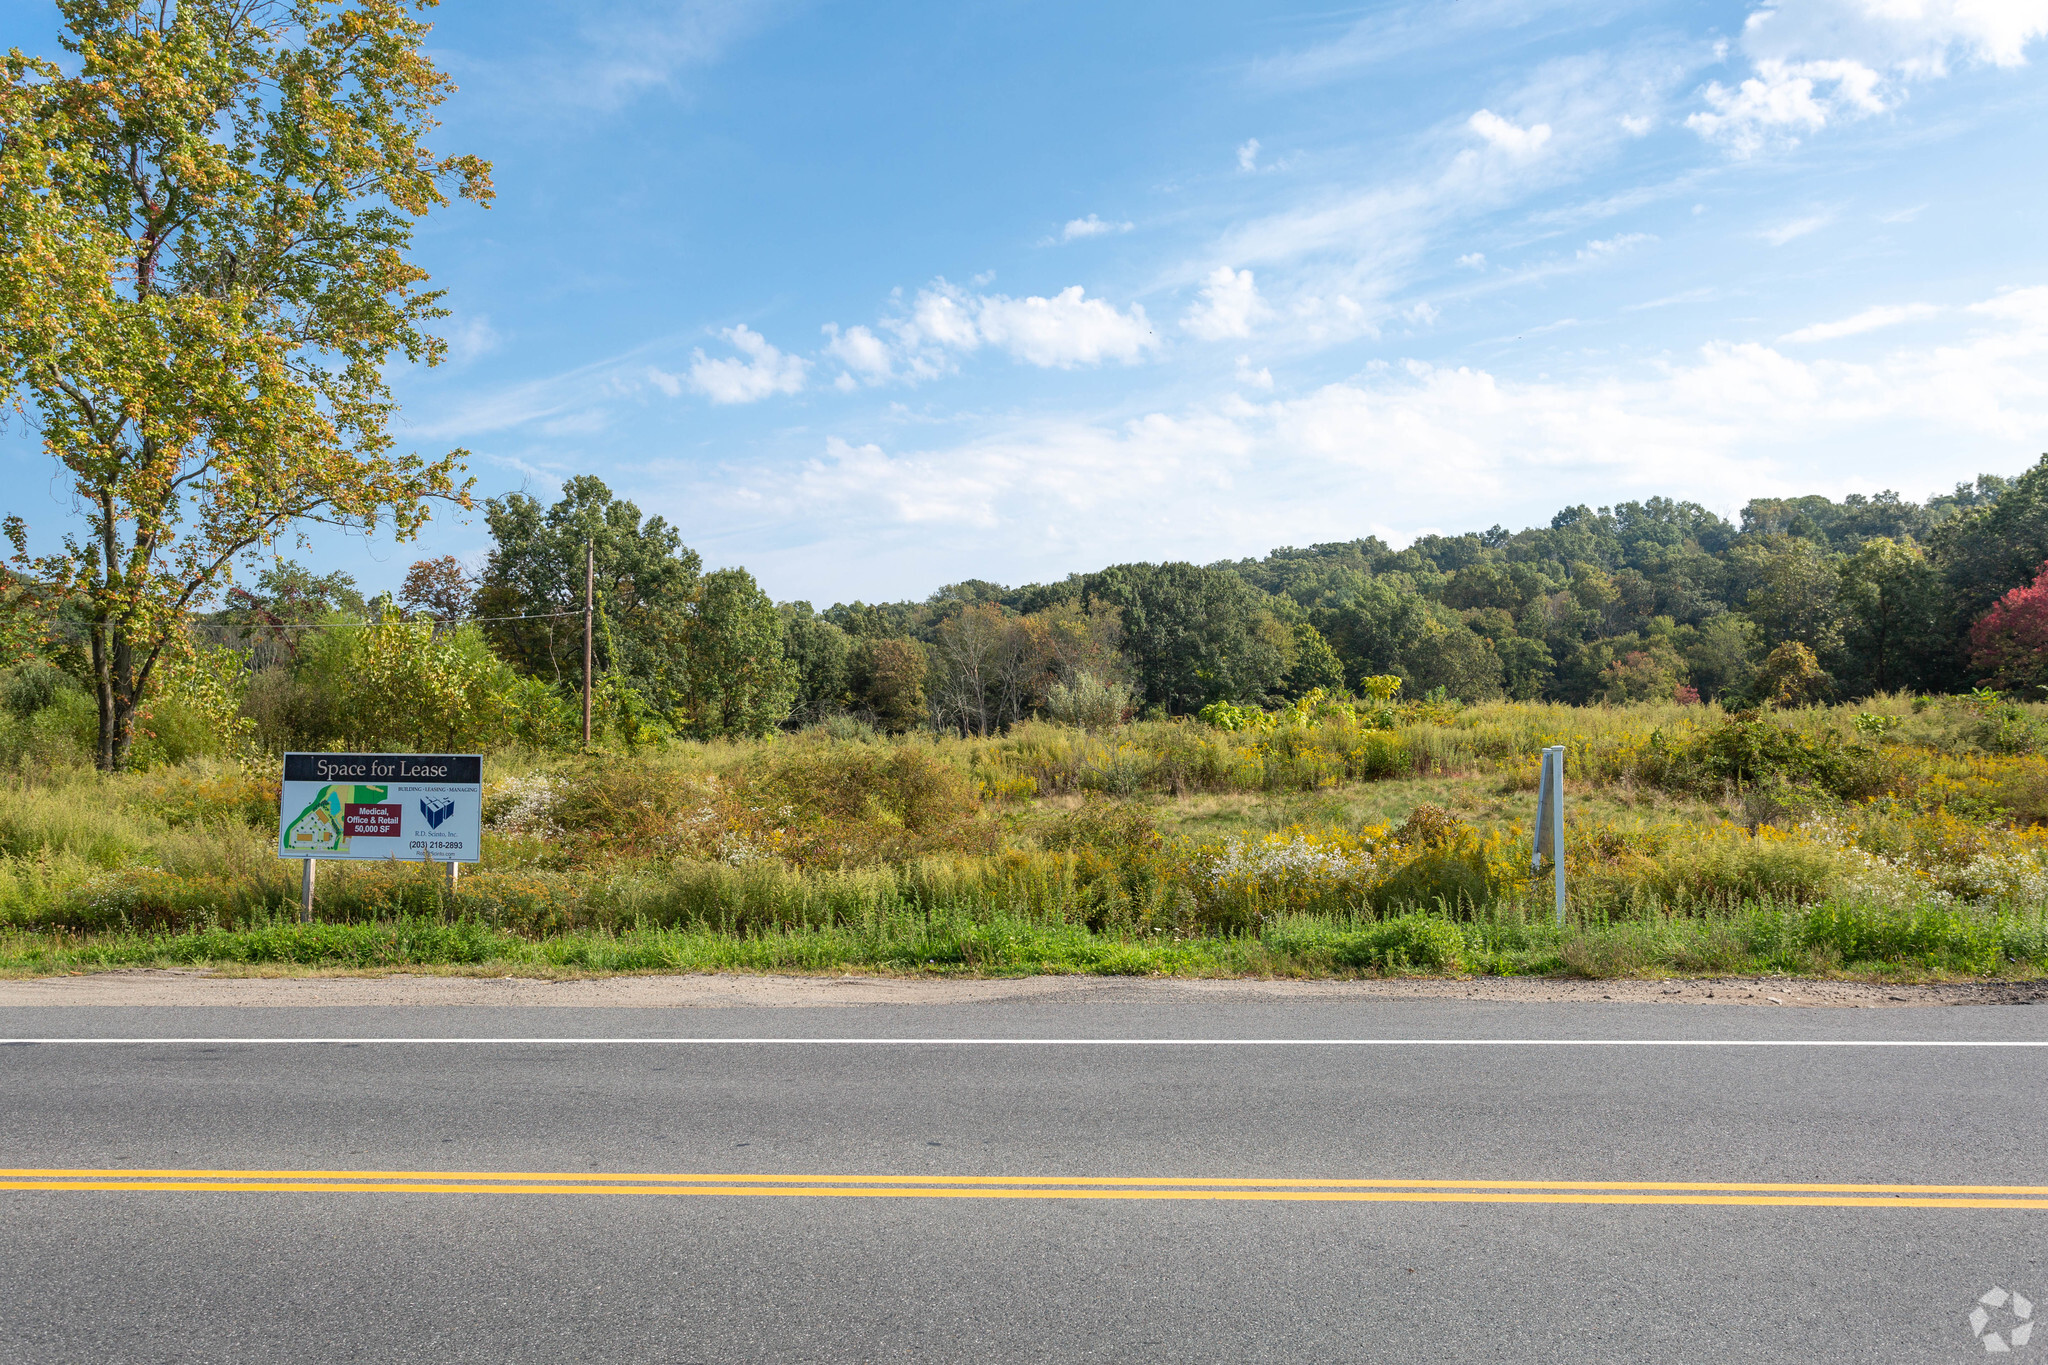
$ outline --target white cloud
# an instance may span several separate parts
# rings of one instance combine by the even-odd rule
[[[1710,110],[1690,114],[1685,123],[1707,140],[1724,142],[1736,156],[1751,156],[1773,141],[1796,146],[1796,133],[1817,132],[1837,117],[1882,112],[1887,106],[1878,93],[1879,73],[1855,61],[1829,60],[1789,63],[1766,59],[1757,63],[1757,75],[1730,89],[1712,81],[1701,93]]]
[[[466,320],[454,328],[446,338],[449,359],[459,366],[494,351],[501,345],[502,337],[492,326],[488,316],[479,314]]]
[[[1584,262],[1596,261],[1613,256],[1641,243],[1658,240],[1654,235],[1643,233],[1624,233],[1605,239],[1590,240],[1576,254],[1577,259]]]
[[[1403,316],[1412,324],[1419,326],[1430,326],[1440,317],[1439,309],[1425,300],[1418,301],[1405,310]]]
[[[1456,263],[1460,266],[1483,271],[1487,266],[1487,259],[1483,253],[1473,252],[1458,257]]]
[[[1198,300],[1183,317],[1181,326],[1204,341],[1248,337],[1254,324],[1271,316],[1272,310],[1260,296],[1251,270],[1235,271],[1226,265],[1218,267],[1207,276]]]
[[[2027,458],[2048,418],[2048,287],[2004,294],[1968,309],[1979,330],[1955,343],[1897,350],[1870,364],[1797,358],[1758,342],[1712,342],[1683,359],[1542,381],[1513,380],[1478,369],[1408,362],[1296,397],[1250,401],[1236,395],[1107,423],[1005,419],[990,436],[917,450],[839,441],[783,483],[779,496],[791,520],[846,526],[847,541],[886,547],[900,530],[910,573],[929,581],[972,570],[998,577],[1065,571],[1133,557],[1214,558],[1367,532],[1396,504],[1409,529],[1434,523],[1459,529],[1542,507],[1660,493],[1725,506],[1734,489],[1749,493],[1859,487],[1929,488],[1970,473],[2002,452],[2009,463]],[[1248,357],[1238,363],[1240,391],[1257,383]],[[1928,441],[1942,435],[1943,462],[1928,462]]]
[[[1087,217],[1068,221],[1062,230],[1061,241],[1067,241],[1132,231],[1134,224],[1130,222],[1105,222],[1092,212]]]
[[[1240,170],[1249,172],[1257,170],[1257,157],[1261,145],[1258,139],[1251,138],[1237,148],[1237,160]]]
[[[1633,137],[1643,137],[1654,129],[1657,121],[1652,117],[1640,115],[1625,115],[1619,120],[1623,130]]]
[[[2048,7],[2039,0],[1783,0],[1754,9],[1745,22],[1740,46],[1756,72],[1732,89],[1714,81],[1700,92],[1708,108],[1690,115],[1685,123],[1704,137],[1725,143],[1737,156],[1748,156],[1774,142],[1788,145],[1839,120],[1881,112],[1900,103],[1910,82],[1948,75],[1952,58],[2004,67],[2024,65],[2030,45],[2048,34]]]
[[[1131,364],[1157,343],[1142,307],[1134,304],[1126,314],[1104,300],[1085,298],[1083,286],[1075,285],[1050,298],[991,296],[980,299],[976,322],[981,338],[1027,363],[1043,367],[1069,368],[1115,360]]]
[[[1269,368],[1262,367],[1253,370],[1249,356],[1240,355],[1236,361],[1235,377],[1238,382],[1263,390],[1271,391],[1274,382]]]
[[[1141,304],[1122,312],[1106,300],[1087,297],[1083,286],[1074,285],[1051,297],[972,294],[942,279],[919,291],[907,315],[885,321],[913,378],[931,378],[951,367],[951,353],[972,353],[987,344],[1033,366],[1062,369],[1111,361],[1136,362],[1158,342]]]
[[[794,394],[803,388],[810,361],[780,352],[763,337],[742,324],[720,332],[745,358],[710,358],[700,349],[694,351],[688,379],[689,386],[718,404],[748,403],[776,394]]]
[[[1534,153],[1550,140],[1553,132],[1549,124],[1541,123],[1523,128],[1485,108],[1471,115],[1467,126],[1493,146],[1514,155],[1525,156]]]
[[[2048,34],[2048,9],[2036,0],[1786,0],[1753,11],[1744,26],[1743,49],[1755,58],[1795,59],[1805,57],[1846,58],[1913,78],[1945,75],[1957,53],[1966,61],[2010,67],[2026,64],[2028,46]]]
[[[1834,221],[1834,213],[1828,212],[1800,217],[1770,228],[1760,230],[1754,235],[1774,246],[1782,246],[1795,239],[1808,235],[1829,225]]]
[[[894,376],[889,346],[865,326],[853,326],[842,331],[836,324],[826,324],[822,330],[828,338],[824,351],[847,367],[849,375],[874,383],[882,382]]]
[[[1875,306],[1843,319],[1832,322],[1809,325],[1784,335],[1780,340],[1789,343],[1812,343],[1842,338],[1933,316],[1942,310],[1927,303],[1895,306]]]

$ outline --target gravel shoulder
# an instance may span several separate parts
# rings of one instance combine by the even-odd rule
[[[620,976],[563,980],[414,974],[298,976],[223,975],[199,970],[135,969],[47,978],[0,980],[0,1007],[49,1006],[528,1006],[666,1008],[734,1008],[966,1004],[1024,1000],[1093,1002],[1221,1000],[1434,1000],[1872,1008],[2048,1003],[2048,981],[1902,984],[1767,977],[1605,981],[1517,978],[1416,978],[1360,981],[1206,980],[1047,976],[982,980],[708,974]]]

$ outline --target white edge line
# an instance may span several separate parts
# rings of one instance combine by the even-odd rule
[[[1250,1038],[1065,1038],[598,1036],[317,1036],[253,1037],[125,1036],[121,1037],[34,1037],[0,1038],[0,1046],[59,1045],[130,1046],[180,1044],[229,1045],[357,1045],[380,1044],[601,1046],[608,1045],[728,1045],[934,1047],[986,1046],[1099,1047],[1647,1047],[1772,1048],[2048,1048],[2048,1040],[1631,1039],[1573,1038]]]

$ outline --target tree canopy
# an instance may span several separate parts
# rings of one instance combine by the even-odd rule
[[[102,768],[121,767],[131,746],[134,708],[188,611],[218,594],[242,557],[309,523],[413,536],[436,498],[466,501],[459,450],[429,458],[395,451],[384,367],[394,359],[435,364],[445,349],[428,327],[445,312],[409,253],[415,222],[455,196],[489,202],[489,166],[473,156],[436,156],[424,142],[452,85],[424,54],[428,0],[59,0],[66,63],[10,52],[0,64],[0,375],[77,492],[81,526],[33,570],[80,600],[88,629]],[[26,527],[8,527],[25,562]]]

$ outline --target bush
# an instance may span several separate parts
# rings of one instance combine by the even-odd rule
[[[1950,909],[1924,909],[1890,914],[1854,906],[1829,906],[1816,907],[1807,917],[1803,938],[1807,946],[1835,950],[1843,962],[1872,961],[1978,973],[1991,971],[2001,955],[2001,938],[1997,924],[1970,918]]]
[[[1438,917],[1413,913],[1385,921],[1365,931],[1344,936],[1335,942],[1332,956],[1339,965],[1355,969],[1385,972],[1407,967],[1449,971],[1462,970],[1466,945],[1464,935],[1454,922]]]
[[[1125,684],[1103,681],[1090,672],[1079,672],[1071,685],[1055,682],[1047,691],[1047,713],[1055,721],[1084,729],[1108,730],[1122,723],[1132,707],[1132,690]]]

